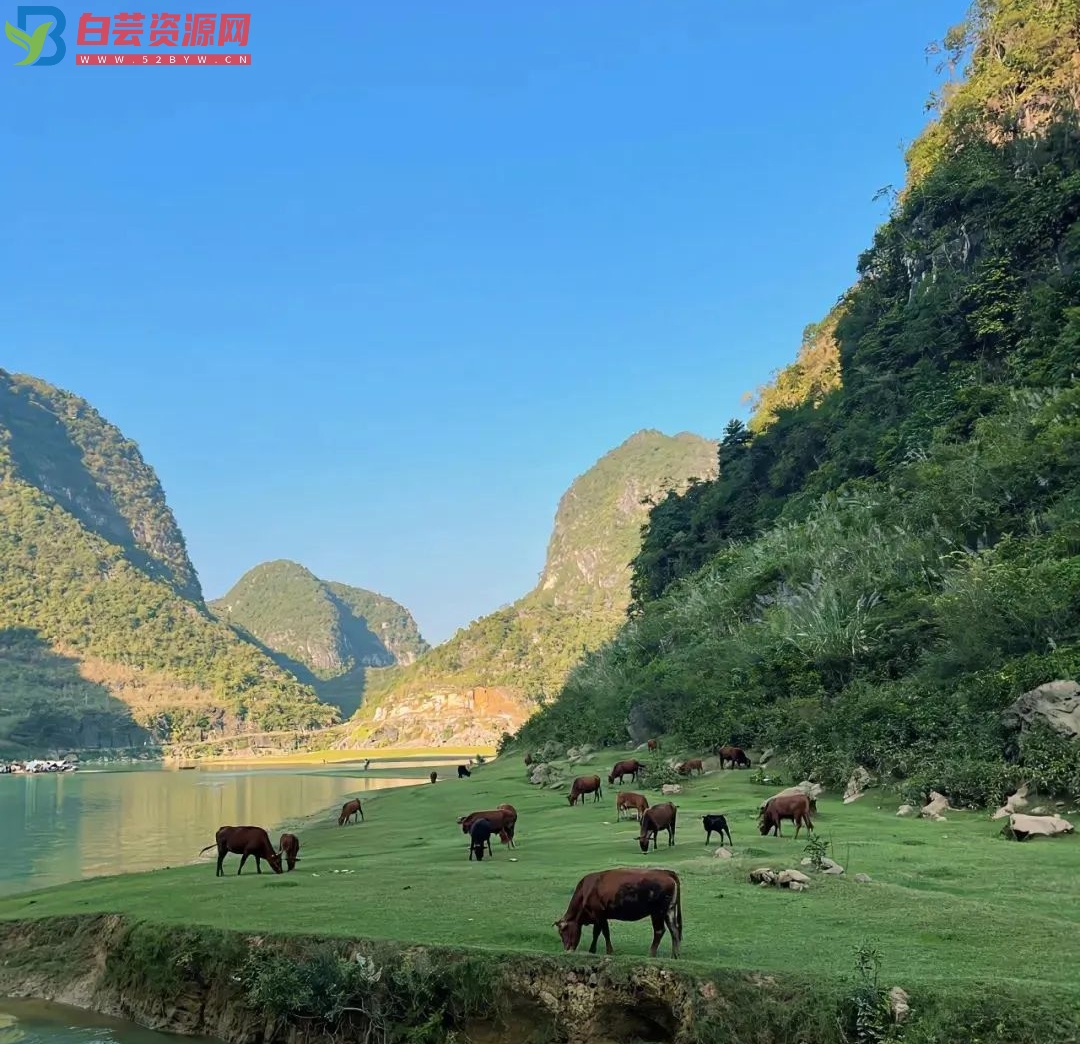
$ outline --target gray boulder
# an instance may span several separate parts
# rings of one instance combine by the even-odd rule
[[[1044,723],[1064,737],[1074,739],[1080,737],[1080,684],[1071,680],[1056,680],[1037,687],[1025,693],[1002,713],[1002,721],[1007,728],[1023,730],[1038,722]]]

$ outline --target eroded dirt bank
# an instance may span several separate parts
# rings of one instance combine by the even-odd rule
[[[805,979],[738,972],[707,972],[697,965],[576,955],[540,956],[406,946],[346,938],[269,936],[129,921],[114,914],[0,923],[0,995],[55,1001],[133,1021],[151,1029],[239,1044],[627,1044],[644,1041],[683,1044],[834,1044],[887,1039],[905,1044],[950,1044],[988,1038],[1015,1044],[1063,1044],[1080,1039],[1080,1017],[1073,998],[1016,994],[1012,984],[987,984],[986,989],[912,991],[910,1011],[896,1024],[884,989],[868,992],[842,977]]]

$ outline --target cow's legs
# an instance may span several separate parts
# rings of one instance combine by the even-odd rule
[[[654,932],[653,938],[649,953],[649,957],[656,957],[659,945],[662,939],[665,929],[665,922],[667,915],[663,912],[654,912],[651,916]]]
[[[669,836],[669,847],[674,846],[675,828],[673,824],[668,830]]]
[[[595,954],[597,950],[597,944],[601,931],[601,924],[599,921],[593,924],[593,934],[591,944],[589,950],[590,954]]]
[[[255,858],[257,870],[257,873],[261,874],[261,860],[260,856],[256,854],[254,858]]]
[[[240,862],[237,873],[239,875],[241,871],[243,866],[248,858],[248,854],[243,852]]]
[[[224,846],[220,846],[218,852],[218,856],[216,876],[224,876],[223,869],[223,861],[227,852],[226,848]]]
[[[613,954],[613,949],[610,938],[608,921],[606,919],[600,922],[600,926],[605,940],[606,954],[609,955]]]
[[[707,828],[707,834],[705,844],[707,848],[711,837],[711,828]],[[722,840],[722,834],[721,836],[721,842]]]
[[[671,937],[672,945],[672,954],[673,958],[678,958],[681,940],[680,936],[672,920],[670,908],[665,913],[664,918],[664,922]]]

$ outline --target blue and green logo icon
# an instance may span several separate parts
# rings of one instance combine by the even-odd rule
[[[6,38],[27,53],[21,60],[14,63],[19,66],[50,66],[58,64],[66,54],[66,45],[61,35],[66,27],[66,19],[62,11],[53,6],[18,6],[16,14],[17,27],[5,21]],[[54,53],[42,57],[45,41],[51,38],[54,44]],[[29,27],[30,18],[53,19],[34,26],[32,31]]]

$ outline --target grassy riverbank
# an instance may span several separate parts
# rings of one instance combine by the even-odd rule
[[[1015,844],[998,837],[999,826],[980,813],[952,813],[946,823],[896,819],[894,799],[874,792],[849,807],[828,796],[819,802],[818,833],[832,842],[832,856],[848,868],[845,877],[816,879],[808,893],[792,894],[749,886],[745,872],[755,865],[799,866],[805,841],[759,837],[754,828],[755,809],[770,789],[752,785],[749,772],[713,773],[690,783],[679,797],[677,846],[643,856],[637,847],[635,824],[614,822],[615,787],[606,787],[603,803],[570,808],[563,793],[527,786],[520,759],[475,769],[472,778],[377,793],[365,800],[366,823],[338,828],[331,809],[301,827],[301,860],[294,874],[234,875],[238,857],[228,857],[225,879],[215,879],[211,859],[196,865],[82,882],[0,900],[0,920],[112,912],[143,921],[259,932],[340,936],[554,955],[559,943],[552,922],[562,913],[579,877],[587,871],[621,865],[667,865],[681,874],[684,885],[684,967],[752,970],[836,979],[851,972],[855,947],[870,944],[883,952],[882,973],[892,983],[959,987],[990,981],[1027,989],[1063,991],[1080,999],[1080,836]],[[465,840],[454,822],[458,814],[504,801],[519,808],[518,849],[478,863],[468,861]],[[718,860],[705,850],[698,815],[723,810],[732,825],[735,860]],[[642,923],[612,929],[617,955],[645,956],[651,932]],[[610,753],[581,769],[606,775]],[[852,880],[860,871],[873,877],[868,885]],[[207,823],[208,841],[218,824]]]

